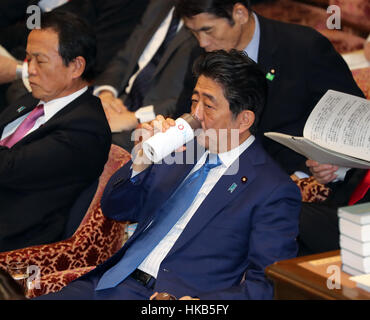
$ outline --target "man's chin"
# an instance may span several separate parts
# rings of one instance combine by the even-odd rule
[[[197,143],[201,146],[208,150],[212,153],[217,153],[218,151],[218,145],[217,141],[213,141],[210,137],[203,133],[202,133],[197,136]]]
[[[44,101],[43,97],[45,96],[40,92],[41,91],[36,88],[38,87],[32,86],[31,86],[32,92],[31,91],[32,96],[36,99],[42,100]]]

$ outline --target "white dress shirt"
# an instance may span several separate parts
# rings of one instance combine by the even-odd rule
[[[258,63],[259,41],[260,43],[260,26],[258,18],[256,14],[254,13],[252,13],[255,21],[255,28],[254,33],[252,39],[244,50],[252,60]]]
[[[70,0],[40,0],[38,4],[38,5],[41,9],[43,12],[47,12],[51,11],[56,8],[68,2]]]
[[[164,40],[170,25],[174,11],[174,8],[172,8],[155,33],[151,39],[146,46],[143,52],[138,61],[138,69],[136,73],[132,75],[125,90],[126,94],[130,93],[132,86],[135,80],[138,75],[146,66],[151,60],[162,44]],[[118,93],[117,89],[112,86],[108,85],[103,85],[95,87],[93,94],[97,96],[104,90],[110,91],[117,99]],[[177,33],[183,25],[182,19],[178,25]],[[149,121],[155,118],[155,114],[153,113],[152,117]]]
[[[55,114],[61,110],[67,105],[81,95],[87,90],[87,86],[77,91],[70,95],[60,98],[52,100],[46,103],[41,100],[38,104],[44,104],[44,115],[38,118],[31,130],[27,132],[25,136],[29,134],[37,129],[42,125],[52,118]],[[2,133],[1,140],[7,137],[15,132],[15,131],[22,122],[30,113],[30,112],[20,117],[6,125]]]
[[[211,169],[204,183],[190,206],[179,220],[139,266],[138,269],[139,269],[157,278],[158,271],[161,263],[173,246],[194,214],[219,180],[225,173],[226,171],[253,142],[256,138],[252,135],[239,146],[227,152],[218,154],[219,157],[222,163],[220,166]],[[184,180],[184,181],[194,172],[200,168],[204,164],[209,153],[207,150]]]

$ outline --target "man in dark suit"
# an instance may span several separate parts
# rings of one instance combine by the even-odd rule
[[[118,171],[108,183],[101,202],[103,213],[112,219],[138,221],[138,227],[119,252],[93,271],[71,283],[60,292],[42,297],[39,299],[147,299],[159,292],[164,291],[183,299],[273,299],[273,284],[265,277],[264,268],[278,260],[295,257],[297,248],[295,239],[298,229],[298,216],[301,199],[298,188],[268,155],[254,135],[264,104],[266,92],[266,79],[258,66],[242,52],[232,50],[207,53],[196,62],[195,71],[198,80],[192,96],[192,114],[201,122],[201,130],[196,140],[186,145],[186,151],[177,157],[178,163],[170,156],[157,163],[152,164],[140,149],[136,158]],[[179,125],[172,119],[165,120],[163,116],[157,116],[155,121],[142,125],[150,137],[157,128],[165,131],[172,126]]]
[[[174,13],[175,0],[156,0],[151,2],[143,15],[141,23],[137,26],[123,49],[119,51],[115,58],[106,69],[96,80],[94,93],[100,97],[106,112],[113,133],[113,142],[121,146],[130,151],[133,144],[131,137],[132,130],[141,122],[152,120],[156,114],[173,117],[178,115],[176,108],[181,93],[187,85],[191,91],[195,82],[184,83],[184,78],[199,50],[195,40]],[[141,107],[155,106],[150,111]],[[190,95],[182,99],[188,104]]]
[[[86,19],[90,21],[94,14],[89,0],[75,0],[71,1],[61,0],[59,2],[52,1],[52,5],[48,5],[48,0],[40,1],[42,0],[2,0],[0,6],[0,16],[1,20],[0,27],[0,44],[18,59],[23,60],[24,58],[24,50],[26,46],[27,38],[29,32],[26,23],[28,17],[27,12],[27,7],[34,5],[38,5],[41,1],[45,6],[45,8],[61,10],[64,10],[77,13]]]
[[[338,223],[338,217],[337,212],[339,207],[368,202],[370,201],[370,175],[369,170],[361,169],[352,169],[345,172],[338,171],[339,167],[328,164],[321,164],[312,160],[307,160],[306,164],[318,182],[327,185],[330,189],[330,193],[328,197],[324,202],[318,203],[303,203],[300,218],[299,251],[299,255],[306,255],[340,249],[339,238],[340,233]],[[361,189],[360,193],[355,191]]]
[[[327,39],[312,29],[307,27],[270,20],[253,13],[248,0],[228,0],[224,1],[214,0],[178,0],[177,11],[184,20],[185,25],[193,32],[201,47],[208,51],[220,49],[228,50],[232,48],[243,50],[262,67],[268,80],[269,91],[267,101],[267,105],[262,116],[258,134],[262,138],[264,147],[273,158],[290,174],[298,170],[305,171],[305,158],[286,147],[263,136],[265,132],[274,131],[302,137],[304,125],[312,109],[328,89],[340,91],[360,96],[364,96],[353,79],[352,75],[346,64]]]
[[[140,19],[143,12],[148,4],[149,0],[138,0],[134,1],[126,0],[112,0],[108,1],[102,0],[61,0],[57,1],[51,0],[3,0],[0,4],[0,44],[4,47],[18,60],[23,61],[25,57],[25,49],[27,37],[30,30],[26,27],[26,20],[32,16],[26,14],[27,8],[32,5],[39,5],[43,10],[62,11],[66,11],[74,13],[87,20],[95,31],[97,39],[97,53],[95,70],[97,74],[101,73],[120,48],[124,45]],[[4,85],[0,87],[0,106],[5,98],[5,92],[8,103],[11,103],[27,92],[22,81],[15,81],[8,90],[9,85]],[[15,77],[15,67],[13,67],[13,76],[7,81],[13,81]]]
[[[98,178],[106,162],[111,142],[111,134],[100,101],[88,92],[87,85],[93,76],[96,51],[95,37],[88,25],[75,15],[66,13],[49,13],[42,16],[42,28],[31,31],[27,45],[27,58],[32,95],[26,95],[16,103],[8,107],[0,116],[0,213],[0,250],[3,251],[61,240],[68,214],[75,200],[83,190]]]

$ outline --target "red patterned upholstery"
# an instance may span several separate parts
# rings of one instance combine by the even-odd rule
[[[320,30],[319,30],[321,34],[328,38],[334,47],[338,52],[342,54],[351,52],[362,49],[364,45],[365,39],[356,35],[351,34],[339,30],[335,30],[324,29]]]
[[[363,32],[352,27],[342,24],[342,30],[328,30],[326,23],[329,15],[324,8],[297,2],[298,1],[286,0],[278,0],[273,2],[268,2],[255,5],[253,8],[257,13],[265,17],[285,22],[298,24],[312,27],[324,35],[330,40],[337,51],[341,53],[347,53],[353,51],[362,49],[365,40],[363,37]]]
[[[363,31],[368,33],[370,30],[370,0],[330,0],[330,4],[339,6],[341,10],[341,15],[343,20],[358,28]]]
[[[300,189],[302,197],[302,201],[305,202],[321,202],[325,200],[328,196],[331,190],[324,185],[317,182],[313,176],[306,178],[301,179],[297,179],[296,176],[292,175],[291,177],[292,179],[297,185]]]
[[[110,257],[121,248],[124,241],[126,222],[118,222],[105,218],[101,211],[100,202],[105,186],[112,174],[130,159],[130,154],[119,146],[112,145],[110,151],[109,158],[100,177],[97,191],[83,220],[73,236],[66,240],[51,244],[34,246],[7,252],[0,253],[0,268],[6,269],[7,264],[17,261],[26,262],[30,265],[36,265],[40,268],[41,276],[41,289],[30,294],[34,296],[59,290],[65,285],[75,278],[92,269],[97,265],[102,263]]]
[[[370,100],[370,67],[366,67],[368,68],[365,68],[353,70],[352,71],[353,76],[357,84],[363,92],[366,97],[366,98]]]
[[[96,267],[94,266],[90,267],[86,267],[67,270],[61,271],[45,275],[41,278],[40,288],[36,289],[28,290],[27,295],[28,298],[33,298],[42,295],[54,292],[58,292],[69,283],[90,271]]]

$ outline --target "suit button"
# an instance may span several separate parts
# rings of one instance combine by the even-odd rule
[[[168,269],[164,268],[161,270],[164,272],[170,272]]]

